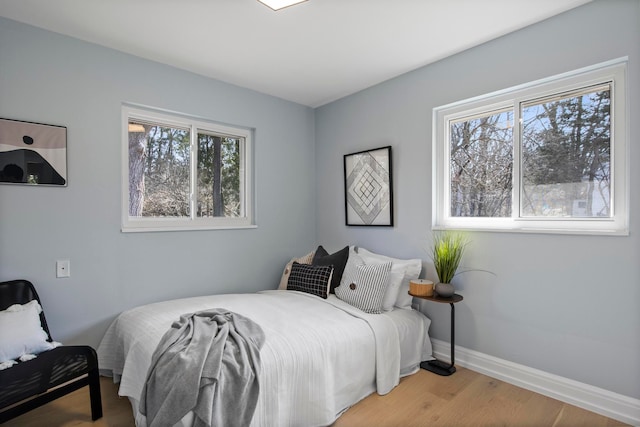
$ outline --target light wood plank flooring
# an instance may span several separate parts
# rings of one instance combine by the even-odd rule
[[[600,427],[621,426],[625,424],[523,389],[463,368],[459,368],[453,376],[441,377],[423,370],[402,380],[399,386],[386,396],[371,395],[344,413],[333,427],[369,427],[474,426],[545,426],[554,427],[577,426]],[[117,388],[109,378],[101,378],[104,417],[95,422],[91,422],[88,393],[88,389],[84,388],[6,423],[5,427],[47,427],[56,426],[133,427],[134,423],[129,400],[117,397]]]

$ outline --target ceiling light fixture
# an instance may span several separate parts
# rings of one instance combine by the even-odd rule
[[[257,0],[260,2],[271,8],[271,9],[275,11],[307,1],[308,0]]]

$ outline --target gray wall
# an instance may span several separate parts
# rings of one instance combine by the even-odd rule
[[[431,152],[432,108],[623,56],[629,56],[630,138],[631,165],[640,164],[639,136],[640,26],[640,1],[597,1],[317,109],[316,118],[317,216],[317,240],[335,246],[350,242],[380,253],[401,257],[419,257],[425,260],[426,277],[435,279],[433,267],[428,260],[432,202]],[[496,276],[477,272],[462,274],[453,281],[465,299],[457,308],[457,344],[470,349],[640,399],[640,223],[640,197],[635,185],[640,181],[640,168],[631,166],[630,236],[611,237],[473,232],[471,248],[463,260],[464,267],[491,270]],[[393,228],[351,228],[344,226],[343,154],[390,144],[393,148],[394,187],[396,224]],[[432,319],[431,335],[449,342],[449,306],[422,302],[421,307]]]
[[[68,130],[68,188],[0,185],[0,280],[27,278],[37,285],[55,338],[68,344],[85,342],[96,346],[109,323],[121,311],[141,303],[194,295],[228,292],[247,292],[276,287],[283,267],[293,254],[305,253],[315,244],[314,181],[314,111],[309,108],[73,39],[0,18],[0,117],[67,126]],[[257,229],[186,232],[120,233],[121,179],[121,105],[123,100],[198,116],[226,123],[255,128],[255,166]],[[71,278],[55,279],[55,260],[71,260]]]

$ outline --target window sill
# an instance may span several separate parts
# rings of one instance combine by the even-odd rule
[[[211,225],[191,225],[189,226],[175,226],[153,227],[136,227],[130,226],[121,228],[122,233],[158,232],[188,231],[201,231],[220,230],[253,229],[257,228],[257,225],[219,225],[215,226]]]
[[[480,225],[470,225],[453,224],[449,225],[433,225],[432,230],[457,230],[487,232],[510,233],[537,234],[575,235],[606,236],[615,236],[619,237],[628,236],[629,232],[628,228],[621,229],[609,228],[600,228],[596,229],[582,228],[545,227],[529,227],[523,226],[503,227]]]

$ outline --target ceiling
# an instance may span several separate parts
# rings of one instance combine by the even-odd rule
[[[125,52],[312,107],[317,107],[412,70],[589,2],[591,0],[312,0],[275,12],[255,0],[0,0],[1,16]]]

